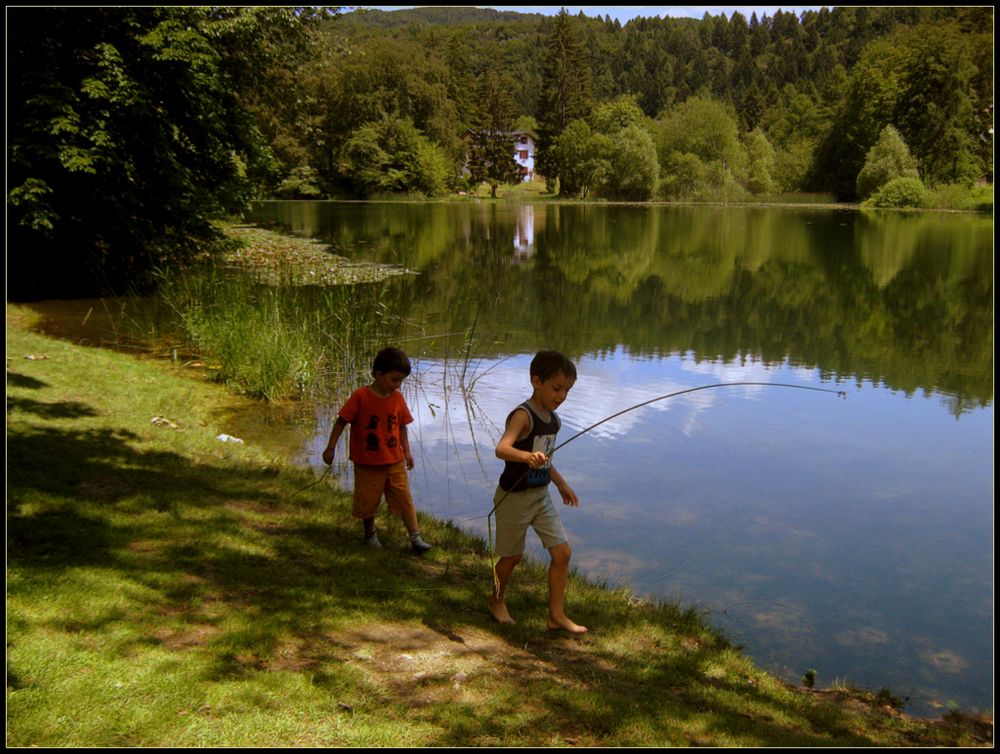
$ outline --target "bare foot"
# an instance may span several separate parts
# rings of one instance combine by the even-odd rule
[[[564,630],[576,634],[580,634],[588,632],[588,628],[575,623],[564,616],[560,620],[550,616],[548,620],[548,628],[551,630]]]
[[[496,601],[491,597],[488,602],[489,609],[494,619],[501,623],[508,624],[514,624],[515,622],[510,615],[503,600]]]

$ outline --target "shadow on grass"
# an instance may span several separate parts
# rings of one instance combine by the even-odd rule
[[[47,386],[47,383],[32,377],[14,372],[8,369],[6,375],[6,379],[8,387],[14,387],[26,389],[41,389]]]
[[[437,548],[465,547],[464,568],[405,555],[405,534],[390,527],[382,552],[364,548],[346,502],[319,488],[297,495],[308,474],[273,470],[235,461],[196,462],[175,453],[143,449],[143,439],[123,429],[63,429],[43,424],[94,416],[93,408],[74,402],[48,404],[15,396],[7,407],[30,417],[8,429],[8,570],[26,576],[10,583],[8,595],[30,600],[30,590],[77,567],[97,567],[143,587],[127,614],[62,615],[56,628],[66,631],[100,631],[105,623],[123,621],[138,626],[133,645],[164,645],[179,651],[204,653],[206,680],[229,680],[277,669],[309,672],[313,683],[334,689],[345,685],[340,675],[353,650],[339,632],[354,620],[421,623],[447,644],[462,646],[469,631],[492,634],[504,647],[528,654],[521,666],[503,656],[488,658],[479,672],[481,681],[531,665],[552,669],[549,673],[530,673],[500,693],[516,691],[532,701],[516,714],[496,703],[480,708],[449,704],[425,707],[419,714],[438,723],[441,732],[431,745],[469,745],[499,733],[517,741],[536,740],[524,731],[548,731],[569,741],[580,734],[602,741],[635,730],[665,730],[663,743],[686,742],[689,729],[703,729],[707,744],[727,735],[766,744],[779,740],[783,745],[874,745],[871,739],[850,732],[847,720],[828,710],[812,721],[804,708],[786,709],[748,682],[708,681],[704,667],[725,647],[724,641],[689,652],[665,651],[640,668],[602,648],[600,641],[545,633],[534,620],[506,628],[491,622],[484,607],[489,577],[481,552],[442,524],[433,525]],[[668,612],[614,613],[622,604],[594,600],[575,607],[577,619],[592,626],[598,640],[661,622],[668,631],[686,631],[685,618]],[[526,570],[518,575],[518,610],[533,616],[545,616],[544,571]],[[777,719],[795,719],[794,730]],[[408,709],[405,695],[392,700]],[[747,708],[766,710],[751,717]]]
[[[65,401],[50,403],[15,397],[7,400],[7,411],[19,411],[34,414],[42,418],[48,419],[92,417],[98,415],[89,405],[74,401]]]

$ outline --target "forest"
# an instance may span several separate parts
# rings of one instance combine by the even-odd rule
[[[22,7],[8,9],[8,299],[86,295],[149,285],[155,269],[190,264],[220,247],[220,224],[262,198],[382,198],[400,195],[434,198],[512,180],[510,130],[527,128],[537,135],[536,165],[550,195],[561,198],[642,201],[738,201],[798,192],[827,193],[842,201],[901,207],[926,207],[928,193],[959,195],[993,183],[993,7],[841,7],[801,13],[636,19],[627,23],[564,12],[554,16],[449,7],[344,13],[337,7]]]

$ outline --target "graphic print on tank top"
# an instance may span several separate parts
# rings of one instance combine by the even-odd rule
[[[554,450],[556,435],[554,434],[535,436],[532,448],[532,452],[541,452],[545,454],[548,459],[544,465],[535,469],[528,469],[526,482],[528,486],[534,487],[547,485],[550,480],[551,455]]]
[[[508,426],[516,411],[524,411],[529,421],[527,434],[521,439],[514,441],[513,446],[516,450],[530,453],[543,452],[547,459],[545,465],[537,469],[531,469],[527,463],[506,461],[499,480],[499,486],[506,491],[522,491],[529,488],[546,486],[551,480],[551,457],[556,447],[556,437],[561,425],[559,418],[553,411],[548,420],[539,417],[529,402],[525,402],[509,413],[506,422]]]

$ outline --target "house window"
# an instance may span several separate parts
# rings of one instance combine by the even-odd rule
[[[520,159],[525,160],[529,159],[529,154],[528,150],[523,150],[519,152]]]
[[[521,136],[520,139],[519,143],[522,144],[527,144],[528,142],[528,137],[526,136]]]

